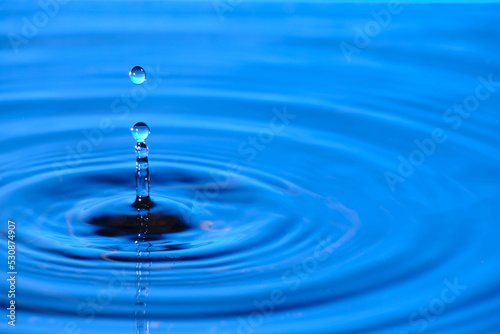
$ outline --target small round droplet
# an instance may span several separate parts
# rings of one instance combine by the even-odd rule
[[[150,129],[149,128],[146,124],[142,122],[137,122],[131,129],[132,134],[137,141],[140,142],[144,142],[150,133]]]
[[[146,73],[144,69],[143,68],[139,66],[136,66],[132,68],[132,69],[129,73],[130,78],[133,83],[136,84],[142,84],[145,80],[146,82]]]

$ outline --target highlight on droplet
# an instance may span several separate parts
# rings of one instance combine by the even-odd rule
[[[150,180],[148,156],[149,150],[145,142],[150,133],[149,127],[144,122],[137,122],[131,129],[132,134],[137,141],[135,148],[136,154],[136,200],[133,205],[138,208],[148,208],[154,205],[150,198]]]
[[[150,130],[148,126],[144,123],[142,122],[137,122],[131,129],[132,134],[136,140],[140,143],[144,142],[149,135],[150,134]]]
[[[134,84],[141,84],[146,81],[146,74],[145,70],[141,67],[140,66],[136,66],[132,68],[129,73],[129,76],[131,80]]]

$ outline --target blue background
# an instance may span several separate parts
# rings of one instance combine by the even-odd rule
[[[0,264],[7,273],[7,219],[16,221],[17,269],[16,328],[10,328],[4,315],[0,325],[2,332],[39,333],[309,333],[500,333],[499,185],[500,33],[498,26],[499,4],[277,2],[51,1],[3,1],[0,5],[0,32],[2,143],[0,181],[2,231]],[[150,126],[151,195],[160,210],[182,217],[187,225],[180,232],[151,226],[149,241],[137,239],[138,228],[107,220],[100,225],[92,224],[95,217],[137,214],[130,206],[135,196],[135,157],[130,127],[141,120]],[[138,64],[147,71],[147,80],[141,86],[132,84],[127,72]],[[0,297],[3,313],[8,304],[6,279],[2,279]]]

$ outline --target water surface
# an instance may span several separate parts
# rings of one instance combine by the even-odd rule
[[[404,4],[389,12],[387,4],[280,3],[235,2],[221,13],[219,2],[71,1],[53,8],[46,23],[23,35],[25,22],[40,23],[45,11],[36,3],[7,1],[2,4],[0,54],[3,79],[0,83],[3,145],[0,178],[3,233],[9,219],[16,222],[17,266],[17,329],[9,328],[4,315],[1,330],[24,333],[383,333],[500,333],[499,185],[500,35],[497,4]],[[140,222],[149,213],[130,207],[135,198],[135,142],[128,129],[141,120],[152,129],[148,139],[152,198],[158,205],[151,209],[147,232]],[[147,71],[147,81],[135,86],[127,76],[130,69],[138,64]],[[7,239],[1,239],[2,269],[7,269]],[[7,307],[7,282],[2,279],[1,308]]]

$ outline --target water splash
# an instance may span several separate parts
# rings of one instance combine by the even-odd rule
[[[133,205],[138,208],[151,208],[154,204],[150,198],[150,180],[148,156],[149,150],[145,142],[150,133],[149,127],[144,122],[137,122],[131,129],[132,134],[137,141],[135,148],[136,152],[136,199]]]

